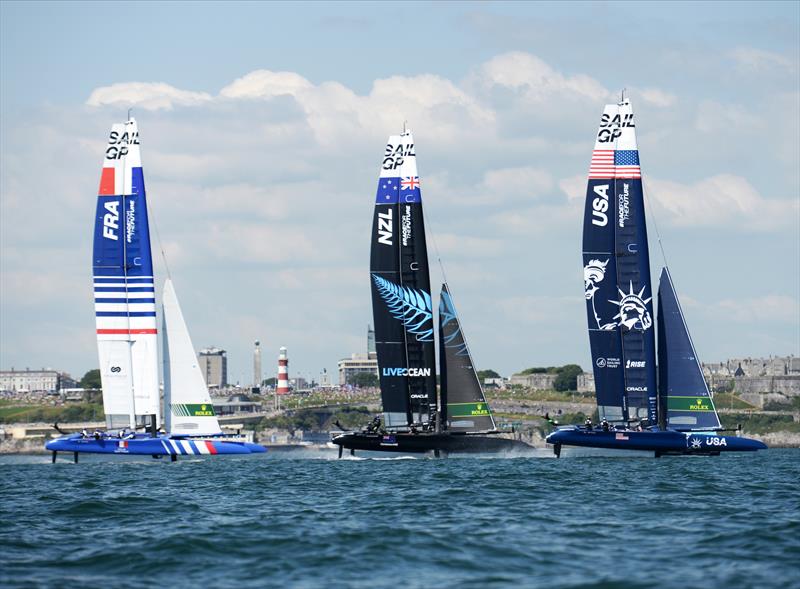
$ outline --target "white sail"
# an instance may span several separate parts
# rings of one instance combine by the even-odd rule
[[[219,423],[215,415],[208,390],[198,363],[188,330],[171,280],[165,280],[162,302],[163,306],[163,339],[165,402],[165,418],[167,430],[172,434],[187,435],[211,435],[221,433]]]

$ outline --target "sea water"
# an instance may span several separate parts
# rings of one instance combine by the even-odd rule
[[[757,453],[685,458],[499,458],[337,459],[333,452],[303,452],[243,457],[182,458],[175,464],[162,460],[81,457],[81,462],[49,464],[49,456],[0,457],[0,587],[334,587],[470,587],[624,587],[729,588],[800,587],[800,450],[770,450]]]

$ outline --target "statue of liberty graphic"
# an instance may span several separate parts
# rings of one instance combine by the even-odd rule
[[[652,326],[652,318],[646,306],[653,298],[643,299],[643,295],[646,288],[646,284],[638,293],[635,293],[631,281],[628,294],[618,288],[620,299],[619,301],[608,301],[619,306],[619,313],[613,317],[618,320],[618,325],[626,327],[629,331],[634,329],[645,331]]]
[[[601,330],[612,330],[618,325],[614,322],[608,323],[603,323],[597,312],[594,298],[595,294],[599,289],[598,284],[604,279],[606,267],[610,260],[603,262],[599,260],[591,260],[584,268],[585,296],[587,301],[591,301],[594,317],[597,324],[597,328]]]

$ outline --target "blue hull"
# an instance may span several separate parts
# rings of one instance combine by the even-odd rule
[[[266,453],[266,448],[257,444],[208,438],[175,437],[168,435],[153,437],[148,434],[139,434],[129,439],[121,439],[110,436],[103,436],[98,439],[94,437],[83,437],[80,433],[63,436],[47,443],[45,448],[53,452],[60,452],[164,456],[234,454]]]
[[[653,451],[656,455],[717,455],[721,452],[730,452],[753,451],[767,449],[766,445],[756,440],[733,436],[724,436],[711,432],[680,432],[671,430],[661,431],[604,431],[600,429],[589,430],[573,426],[569,426],[559,429],[547,436],[546,441],[554,446],[556,454],[560,454],[560,446],[573,446],[608,449]]]

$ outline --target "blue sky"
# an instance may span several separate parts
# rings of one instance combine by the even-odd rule
[[[132,106],[140,126],[148,195],[195,345],[228,348],[232,379],[249,382],[252,339],[261,339],[268,368],[271,350],[287,345],[294,371],[308,376],[363,347],[365,325],[371,320],[367,268],[371,205],[379,158],[386,137],[408,120],[415,133],[428,225],[438,243],[477,365],[508,373],[532,365],[588,361],[580,265],[581,202],[596,125],[604,104],[626,87],[635,107],[645,184],[699,354],[707,362],[733,356],[800,353],[799,85],[800,3],[306,3],[2,3],[0,23],[0,191],[0,368],[51,366],[78,374],[96,365],[90,274],[91,223],[105,133]]]

